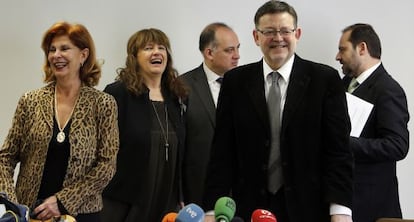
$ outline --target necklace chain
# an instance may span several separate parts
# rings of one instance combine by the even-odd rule
[[[161,132],[165,142],[164,146],[165,148],[166,161],[168,161],[169,142],[168,139],[169,135],[168,134],[168,115],[167,108],[164,104],[165,119],[166,123],[166,131],[165,131],[162,123],[156,108],[153,101],[152,103],[151,101],[152,106],[156,116],[158,122],[160,126]]]
[[[71,118],[75,108],[76,104],[76,101],[72,109],[70,114],[62,128],[60,125],[60,123],[58,115],[57,98],[57,90],[55,86],[54,99],[55,107],[54,105],[56,121],[58,126],[59,131],[56,137],[56,140],[60,143],[64,142],[66,136],[63,130],[64,130]]]

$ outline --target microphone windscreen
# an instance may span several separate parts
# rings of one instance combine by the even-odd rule
[[[252,214],[251,218],[251,222],[277,222],[276,218],[274,214],[267,210],[261,209],[256,209]]]
[[[167,214],[163,217],[162,222],[175,222],[177,215],[177,213],[173,212],[171,212]]]
[[[215,204],[214,211],[216,221],[223,222],[230,222],[231,220],[234,216],[236,210],[236,206],[235,202],[232,198],[228,197],[222,197],[218,199]]]
[[[201,207],[193,203],[186,205],[185,207],[181,209],[177,215],[175,222],[204,222],[204,218],[205,216],[204,212]]]

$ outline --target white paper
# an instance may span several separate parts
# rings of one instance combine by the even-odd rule
[[[350,136],[357,137],[359,137],[364,127],[374,105],[364,100],[349,93],[346,93],[346,97],[348,106],[348,111],[351,123],[351,131]]]
[[[4,204],[0,204],[0,217],[6,213],[6,208]]]

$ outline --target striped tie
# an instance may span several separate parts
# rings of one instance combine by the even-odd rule
[[[279,190],[283,183],[281,163],[280,150],[280,125],[281,127],[280,118],[280,110],[281,95],[279,86],[278,81],[280,77],[280,74],[276,72],[273,72],[270,74],[272,78],[272,83],[269,89],[268,99],[267,101],[271,131],[271,143],[269,160],[268,165],[268,191],[274,194]]]

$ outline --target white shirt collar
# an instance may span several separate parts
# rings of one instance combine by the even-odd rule
[[[359,84],[362,84],[376,69],[380,66],[381,62],[380,62],[376,64],[371,67],[360,74],[356,79]]]
[[[285,82],[288,83],[293,66],[295,55],[292,55],[291,58],[289,58],[285,64],[281,66],[278,70],[272,70],[272,68],[268,65],[264,59],[263,60],[263,71],[264,79],[266,80],[268,74],[272,72],[277,71],[282,77]]]
[[[207,80],[209,83],[213,82],[217,80],[217,78],[221,77],[221,76],[212,71],[205,63],[204,61],[203,64],[203,68],[206,74]]]

